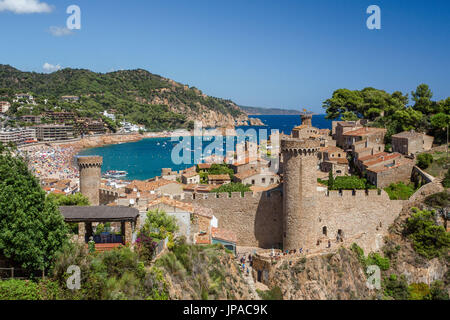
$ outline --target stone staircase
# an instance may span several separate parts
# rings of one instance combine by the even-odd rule
[[[250,297],[251,295],[251,300],[261,300],[256,290],[255,283],[252,274],[252,267],[248,267],[249,269],[249,274],[247,275],[246,269],[243,275],[244,279],[247,283],[251,291]]]

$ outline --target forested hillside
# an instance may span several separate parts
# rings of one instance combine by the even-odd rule
[[[73,109],[86,116],[92,116],[107,109],[113,109],[130,121],[145,125],[151,129],[158,125],[162,128],[191,127],[193,120],[200,120],[209,126],[218,126],[233,125],[236,121],[241,122],[247,120],[247,117],[233,101],[207,96],[197,89],[151,73],[142,69],[118,71],[104,74],[82,69],[65,69],[49,74],[30,72],[23,72],[7,65],[0,65],[0,95],[12,95],[19,92],[30,93],[47,99],[51,106],[56,104],[64,109]],[[81,96],[79,105],[60,102],[60,97],[67,95]]]

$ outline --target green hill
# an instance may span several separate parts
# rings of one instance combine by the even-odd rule
[[[31,93],[39,97],[41,101],[48,99],[48,106],[58,106],[65,110],[75,111],[84,116],[94,116],[106,110],[114,109],[118,114],[122,114],[127,120],[144,125],[150,128],[160,129],[192,126],[192,121],[197,120],[203,121],[204,125],[219,126],[234,124],[235,120],[244,120],[248,118],[237,105],[230,100],[223,99],[207,96],[194,87],[190,87],[141,69],[120,71],[103,74],[83,69],[65,69],[49,74],[30,72],[23,72],[7,65],[0,65],[0,95],[19,93]],[[80,103],[76,104],[65,103],[61,101],[60,96],[73,95],[81,97]]]

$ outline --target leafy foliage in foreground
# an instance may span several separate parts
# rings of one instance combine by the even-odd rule
[[[42,270],[49,267],[51,261],[57,252],[67,240],[68,230],[63,218],[54,202],[46,198],[45,192],[41,188],[38,181],[29,171],[24,161],[20,158],[14,157],[0,143],[0,254],[23,268],[33,270]]]

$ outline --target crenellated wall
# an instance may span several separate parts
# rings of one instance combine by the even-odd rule
[[[192,194],[186,193],[182,201],[190,203],[196,203],[205,207],[211,208],[219,223],[219,228],[225,228],[235,232],[238,239],[238,245],[243,246],[253,246],[265,248],[279,247],[282,243],[282,198],[281,191],[275,191],[254,193],[252,192],[246,192],[243,197],[240,192],[232,192],[231,196],[227,193],[213,194]],[[174,199],[180,199],[180,197],[174,196]]]
[[[390,226],[401,211],[404,201],[391,201],[385,191],[375,190],[349,190],[322,192],[317,192],[311,198],[310,217],[317,216],[317,221],[311,221],[300,230],[302,242],[298,246],[311,252],[328,248],[328,240],[333,248],[340,243],[349,245],[349,239],[363,248],[366,252],[375,251],[381,248],[384,236]],[[247,192],[242,197],[241,192],[213,194],[196,194],[186,193],[182,196],[174,196],[175,199],[190,203],[195,203],[212,209],[219,222],[219,227],[232,230],[237,234],[239,246],[255,246],[263,248],[279,248],[282,242],[283,230],[282,212],[283,200],[282,191],[277,191],[257,193]],[[337,236],[340,229],[342,242]],[[326,236],[322,231],[326,227]]]
[[[119,198],[119,193],[115,191],[104,189],[100,189],[99,192],[100,205],[107,205],[113,202]]]
[[[311,235],[308,247],[314,249],[321,247],[326,248],[329,240],[333,246],[338,241],[338,233],[342,238],[342,243],[351,237],[354,241],[367,252],[379,250],[383,244],[383,238],[387,233],[389,227],[402,210],[404,201],[398,200],[390,200],[388,194],[383,190],[380,191],[376,190],[353,190],[331,191],[318,195],[316,203],[316,208],[318,216],[317,230],[309,230]],[[326,227],[326,234],[324,234],[324,227]],[[320,240],[319,244],[316,243]]]

